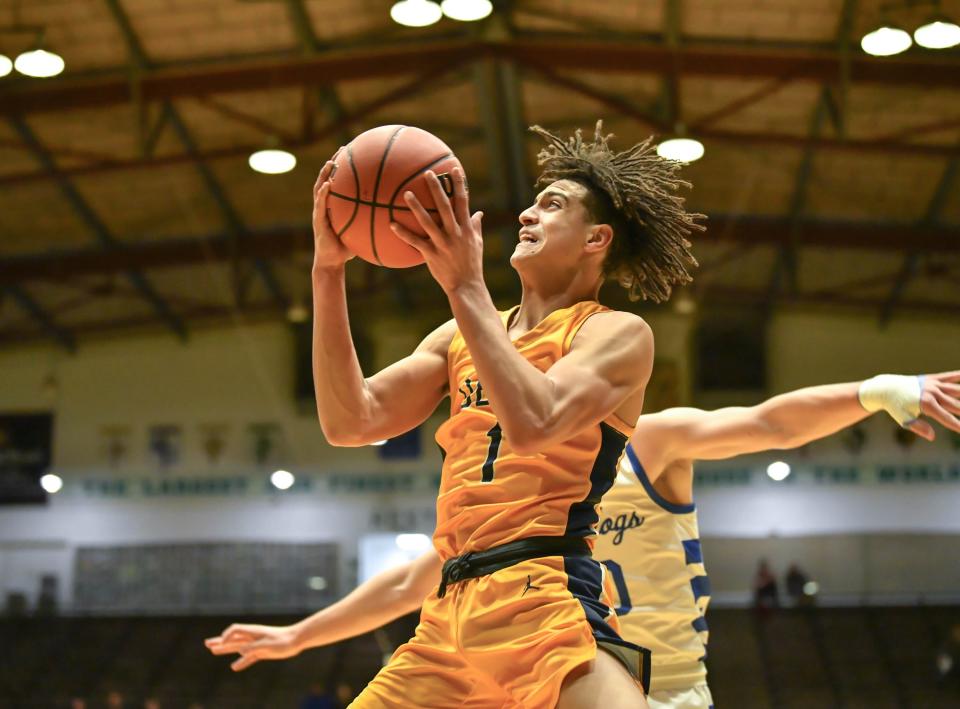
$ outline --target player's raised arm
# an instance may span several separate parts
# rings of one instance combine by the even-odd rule
[[[934,430],[924,416],[960,433],[960,372],[918,376],[879,375],[867,381],[810,387],[779,395],[753,407],[733,407],[710,411],[691,408],[676,408],[641,417],[631,441],[651,478],[676,459],[722,459],[764,450],[793,448],[832,434],[858,422],[879,410],[885,410],[900,424],[924,438],[934,440]]]
[[[332,160],[324,166],[315,185],[313,219],[315,252],[312,273],[314,314],[313,329],[313,374],[319,421],[327,439],[332,445],[358,446],[398,435],[422,423],[433,411],[446,393],[447,383],[446,352],[457,326],[452,321],[440,327],[428,336],[411,355],[369,378],[361,370],[351,337],[347,311],[344,265],[352,256],[329,226],[326,209]]]
[[[493,409],[513,450],[521,455],[533,454],[611,416],[633,393],[644,389],[650,377],[654,349],[652,332],[643,320],[632,314],[620,312],[597,313],[588,319],[574,339],[570,351],[544,373],[518,353],[501,325],[485,287],[456,294],[450,301],[466,342],[483,342],[485,346],[471,348],[471,353]]]
[[[413,561],[387,570],[373,577],[336,603],[290,626],[271,626],[247,624],[232,624],[220,635],[205,640],[205,645],[215,655],[237,654],[241,656],[230,665],[234,671],[240,671],[260,660],[290,658],[307,649],[334,643],[369,632],[419,608],[423,600],[439,581],[441,562],[435,550],[432,549]]]
[[[576,336],[568,353],[545,372],[541,372],[524,360],[522,368],[511,362],[492,358],[488,367],[492,370],[497,361],[507,384],[513,383],[513,391],[522,391],[522,397],[514,394],[507,412],[498,414],[501,421],[510,420],[516,430],[521,431],[520,446],[532,453],[568,438],[584,428],[607,418],[630,396],[646,387],[653,364],[654,340],[652,331],[641,318],[625,312],[607,312],[593,315],[585,322]]]
[[[583,325],[567,355],[544,373],[517,352],[504,327],[483,279],[481,222],[482,212],[470,215],[464,173],[459,169],[453,170],[454,198],[451,203],[434,175],[428,174],[428,182],[442,222],[438,227],[412,194],[406,196],[409,206],[426,234],[422,237],[394,224],[396,235],[423,253],[429,270],[446,293],[460,331],[469,348],[479,376],[507,440],[516,453],[532,454],[610,416],[634,392],[643,388],[649,377],[653,356],[653,337],[650,328],[637,315],[615,312],[596,314]],[[611,228],[600,225],[583,249],[586,259],[602,256],[612,240]]]

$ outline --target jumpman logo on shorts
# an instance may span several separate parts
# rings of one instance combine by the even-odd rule
[[[532,583],[532,579],[530,575],[528,575],[526,585],[521,595],[522,597],[529,590],[540,590],[540,587],[534,586]]]

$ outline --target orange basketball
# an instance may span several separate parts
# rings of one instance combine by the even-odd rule
[[[328,196],[327,209],[331,225],[340,239],[354,254],[371,263],[394,268],[412,267],[423,262],[420,253],[399,239],[388,226],[392,220],[419,234],[422,230],[403,199],[404,191],[412,191],[439,224],[439,218],[424,177],[425,170],[434,170],[449,197],[453,195],[452,169],[461,165],[450,148],[437,137],[419,128],[399,125],[387,125],[371,129],[354,138],[337,156]]]

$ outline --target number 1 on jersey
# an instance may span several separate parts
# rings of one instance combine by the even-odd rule
[[[498,455],[502,437],[502,431],[498,422],[486,433],[490,440],[487,457],[482,467],[482,474],[481,481],[485,483],[492,482],[494,478],[494,464]]]

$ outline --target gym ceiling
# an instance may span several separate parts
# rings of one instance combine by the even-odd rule
[[[886,19],[910,31],[927,20],[936,2],[859,0],[495,0],[493,13],[481,22],[440,21],[423,29],[400,26],[390,18],[390,0],[0,0],[0,53],[13,57],[41,43],[65,59],[65,72],[53,78],[30,78],[15,71],[0,79],[0,347],[49,339],[70,350],[110,333],[164,330],[184,340],[196,328],[219,322],[302,319],[309,301],[311,187],[322,162],[353,135],[374,125],[405,122],[434,132],[457,152],[470,176],[473,207],[486,211],[487,279],[498,302],[508,304],[520,291],[506,260],[516,239],[516,216],[531,200],[539,139],[524,129],[534,122],[555,131],[590,130],[598,117],[622,149],[649,135],[696,137],[706,154],[686,168],[689,207],[709,215],[708,231],[694,239],[700,269],[668,307],[706,314],[716,308],[743,309],[763,318],[787,306],[864,313],[884,326],[896,317],[958,318],[960,305],[960,49],[913,48],[892,57],[868,56],[859,39]],[[355,261],[349,268],[350,304],[370,317],[411,313],[436,321],[445,316],[446,304],[424,268],[394,272]],[[296,156],[297,167],[283,175],[259,174],[247,165],[251,152],[281,146]],[[944,1],[939,10],[960,19],[960,4]],[[609,286],[612,303],[626,304]]]

